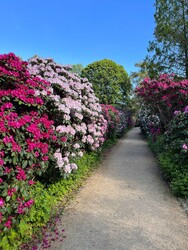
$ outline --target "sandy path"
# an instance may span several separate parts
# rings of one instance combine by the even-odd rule
[[[51,250],[188,250],[188,221],[187,216],[175,198],[171,195],[156,166],[156,163],[146,143],[142,138],[138,128],[134,128],[128,134],[127,138],[120,140],[118,144],[112,151],[103,164],[88,180],[75,199],[67,208],[61,220],[62,226],[65,230],[66,239],[62,242],[52,242]]]

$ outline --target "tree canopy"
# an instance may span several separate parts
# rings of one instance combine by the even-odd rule
[[[90,64],[83,69],[81,76],[84,77],[88,78],[89,81],[93,84],[93,88],[97,97],[99,98],[100,103],[109,104],[113,104],[126,103],[131,90],[131,85],[129,77],[123,66],[117,64],[111,60],[107,59],[102,59],[104,60],[97,61]]]
[[[72,67],[71,72],[76,73],[80,76],[81,76],[81,73],[84,68],[85,67],[81,64],[73,64]]]
[[[174,73],[179,76],[184,77],[188,79],[188,0],[156,0],[155,7],[156,8],[154,17],[156,25],[154,33],[155,37],[154,41],[151,41],[148,48],[149,55],[146,58],[149,67],[148,68],[149,70],[153,70],[153,65],[155,66],[156,72],[161,73]]]

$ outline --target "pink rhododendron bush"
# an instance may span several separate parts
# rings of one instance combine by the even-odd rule
[[[76,157],[82,156],[84,151],[97,150],[105,140],[107,126],[107,122],[104,118],[101,112],[102,110],[97,98],[94,93],[91,83],[89,83],[87,79],[80,78],[75,74],[70,72],[70,68],[67,66],[63,66],[56,63],[51,59],[45,59],[37,57],[34,57],[29,60],[28,68],[31,75],[35,77],[40,77],[49,82],[50,84],[46,89],[41,91],[37,89],[35,91],[35,96],[44,100],[48,117],[54,121],[54,130],[62,136],[62,141],[66,142],[62,147],[58,147],[54,155],[57,160],[57,165],[60,170],[62,169],[65,173],[69,173],[78,166],[72,163]]]
[[[27,213],[35,201],[31,197],[31,190],[37,180],[43,179],[48,183],[51,181],[50,176],[57,178],[63,175],[68,175],[78,167],[74,162],[75,159],[82,156],[84,152],[98,149],[104,141],[107,127],[107,123],[102,114],[102,110],[97,98],[95,96],[91,85],[86,79],[82,79],[69,72],[67,68],[57,64],[50,59],[32,58],[28,63],[23,61],[12,53],[5,55],[0,55],[0,165],[0,230],[2,235],[19,223],[23,215]]]

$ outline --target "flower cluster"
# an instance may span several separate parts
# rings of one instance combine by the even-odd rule
[[[94,93],[91,83],[89,83],[87,79],[80,78],[75,74],[70,72],[70,67],[60,65],[56,63],[51,59],[45,59],[37,57],[34,57],[29,60],[28,70],[29,69],[31,75],[35,77],[41,77],[49,82],[51,84],[44,90],[35,89],[35,96],[43,99],[47,108],[46,111],[48,115],[54,122],[54,130],[61,135],[61,140],[67,145],[59,146],[54,154],[57,161],[57,165],[60,170],[66,173],[69,173],[77,167],[72,163],[75,157],[81,156],[85,150],[94,150],[100,147],[105,139],[105,137],[107,126],[107,122],[104,118],[101,112],[101,108],[97,98]]]

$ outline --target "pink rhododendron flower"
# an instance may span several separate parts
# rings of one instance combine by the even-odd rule
[[[0,158],[0,166],[3,166],[4,164],[4,160]]]
[[[11,172],[11,169],[9,167],[5,167],[4,174],[7,174]]]
[[[70,174],[71,172],[71,164],[68,164],[64,166],[64,170],[66,174],[67,173]]]
[[[187,115],[188,113],[188,106],[186,106],[184,111]]]
[[[16,179],[21,180],[26,180],[26,176],[25,171],[21,168],[17,166],[16,168],[18,171],[18,175],[17,173]]]
[[[184,150],[188,150],[188,146],[184,143],[182,146],[182,147]]]
[[[33,185],[37,183],[32,180],[29,180],[28,183],[29,185]]]
[[[181,113],[181,111],[174,111],[174,115],[177,115]]]
[[[4,206],[4,202],[3,198],[0,198],[0,207],[3,207]]]
[[[66,142],[67,141],[67,137],[62,137],[61,140],[62,142]]]
[[[12,196],[14,192],[15,193],[16,192],[16,188],[9,188],[7,192],[8,196]]]
[[[70,166],[72,170],[76,170],[78,168],[76,164],[75,163],[71,163]]]
[[[34,200],[32,199],[28,201],[24,204],[24,207],[30,208],[34,203]]]
[[[49,157],[47,156],[43,156],[42,159],[44,161],[48,161]]]
[[[10,228],[11,228],[12,224],[12,223],[11,219],[8,219],[6,223],[4,225],[5,227]]]

